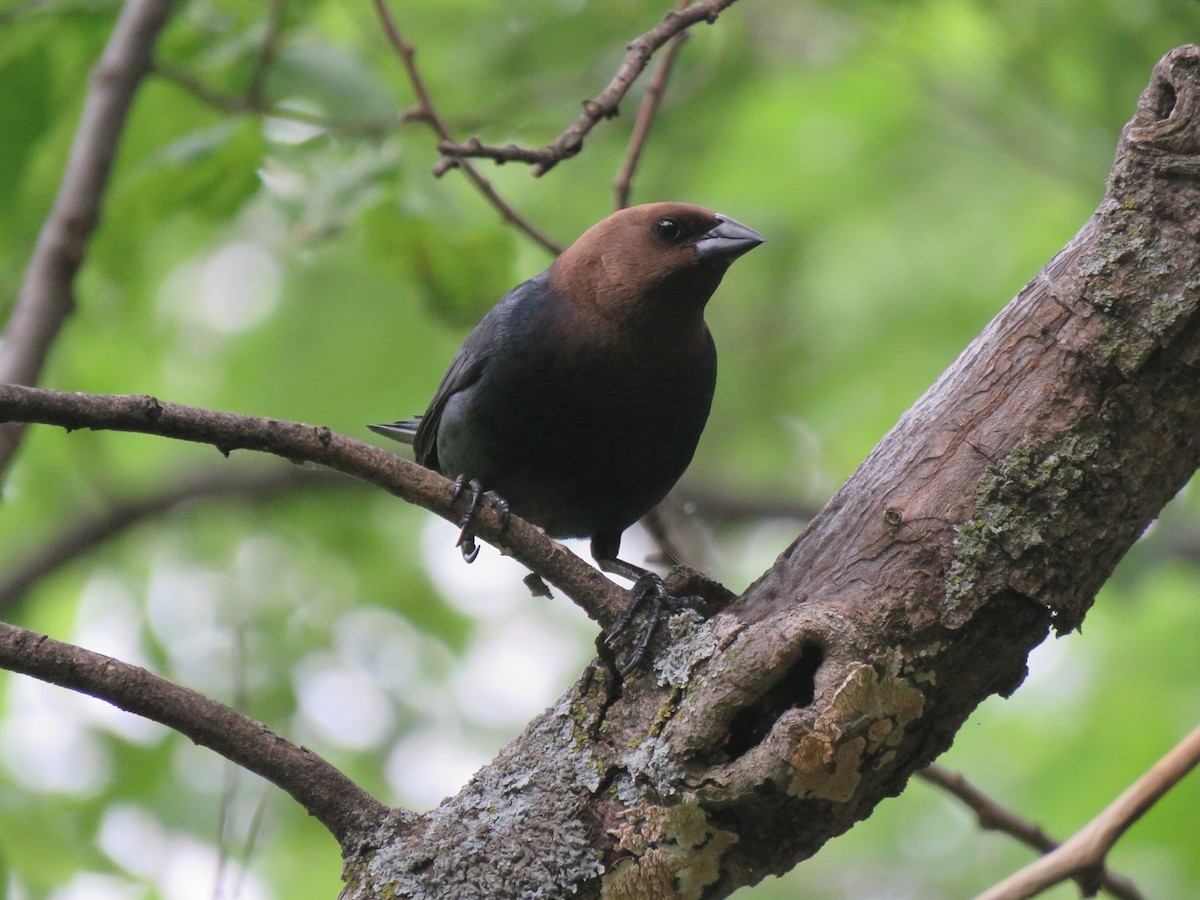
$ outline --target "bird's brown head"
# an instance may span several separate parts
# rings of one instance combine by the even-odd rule
[[[622,209],[593,226],[560,255],[550,270],[551,285],[571,301],[620,326],[642,327],[656,320],[679,326],[703,322],[703,310],[731,262],[765,240],[757,232],[727,217],[693,204],[659,202]]]

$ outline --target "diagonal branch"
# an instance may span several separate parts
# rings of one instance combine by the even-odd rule
[[[76,393],[0,384],[0,421],[37,422],[65,427],[136,432],[213,445],[226,454],[241,449],[270,453],[292,461],[319,464],[367,482],[457,522],[453,483],[435,472],[383,450],[332,432],[329,428],[221,412],[159,401],[153,397]],[[475,527],[479,536],[508,552],[549,583],[559,588],[605,629],[610,626],[627,604],[623,591],[594,568],[546,536],[540,529],[514,516],[504,529],[498,511],[490,504],[482,508]]]
[[[264,36],[261,42],[252,73],[245,91],[244,97],[246,106],[265,106],[264,90],[267,77],[277,57],[285,23],[287,0],[269,0],[267,19]]]
[[[415,61],[415,47],[404,39],[393,20],[384,0],[373,0],[374,6],[390,43],[400,59],[417,99],[417,107],[404,117],[409,120],[419,119],[428,123],[443,144],[453,142],[453,136],[437,111]],[[465,161],[453,161],[466,175],[491,205],[499,211],[504,220],[512,224],[553,255],[560,253],[563,247],[548,237],[504,200],[476,167]],[[434,170],[435,175],[441,176],[450,166],[439,163]]]
[[[151,65],[155,42],[172,8],[171,0],[126,0],[102,56],[91,73],[91,84],[56,199],[39,235],[0,346],[0,382],[37,384],[55,338],[74,305],[73,281],[83,261],[88,241],[98,222],[101,203],[124,124],[137,89]],[[6,470],[20,442],[22,430],[18,424],[0,425],[0,476]]]
[[[633,179],[655,118],[678,51],[687,37],[686,32],[679,32],[669,39],[657,63],[640,105],[623,162],[614,181],[614,209],[619,210],[629,205]],[[676,9],[681,10],[689,6],[690,0],[679,0]]]
[[[918,777],[940,788],[957,798],[976,814],[980,828],[1000,832],[1044,854],[1050,853],[1060,846],[1037,825],[1024,819],[1004,807],[973,785],[961,774],[934,764],[917,773]],[[1144,896],[1129,878],[1101,867],[1095,882],[1113,896],[1126,900],[1144,900]],[[1080,884],[1081,890],[1087,890],[1091,884],[1085,884],[1084,876],[1077,873],[1074,877]]]
[[[1166,793],[1200,763],[1200,727],[1197,727],[1126,790],[1094,819],[1059,847],[980,895],[979,900],[1025,900],[1066,879],[1086,880],[1093,890],[1107,854],[1119,838]]]
[[[188,93],[199,102],[232,115],[250,114],[312,125],[334,133],[358,137],[382,137],[392,132],[403,122],[396,117],[373,119],[346,119],[329,117],[283,106],[273,105],[264,98],[247,91],[244,95],[232,96],[214,91],[193,74],[175,66],[160,61],[153,64],[153,74],[166,82]]]
[[[526,148],[511,144],[502,147],[486,145],[474,137],[463,145],[444,138],[440,146],[441,153],[461,161],[467,158],[487,158],[498,162],[523,162],[534,166],[534,175],[540,177],[562,160],[572,157],[580,151],[584,139],[602,119],[611,118],[618,114],[619,104],[658,49],[680,33],[702,21],[712,24],[723,10],[736,0],[701,0],[687,8],[670,10],[657,26],[632,41],[620,66],[608,85],[595,97],[583,103],[584,112],[551,143],[539,148]]]
[[[358,846],[393,813],[315,752],[286,741],[258,722],[195,691],[169,681],[146,670],[13,625],[0,623],[0,667],[102,699],[124,710],[167,726],[281,787],[332,833],[347,855]]]
[[[122,499],[102,511],[84,516],[68,525],[37,549],[15,562],[9,561],[8,570],[0,578],[0,614],[10,613],[39,580],[85,555],[100,545],[151,518],[163,515],[184,504],[213,497],[226,497],[255,501],[294,490],[351,485],[355,483],[330,472],[289,467],[254,471],[225,468],[201,471],[170,478],[167,487],[139,497]]]

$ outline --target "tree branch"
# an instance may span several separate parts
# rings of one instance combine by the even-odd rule
[[[185,91],[201,103],[233,115],[253,114],[259,116],[309,124],[331,132],[360,137],[379,137],[390,133],[403,123],[404,119],[339,119],[270,104],[264,98],[249,93],[239,96],[231,96],[215,92],[194,75],[168,63],[158,61],[153,65],[152,74]]]
[[[282,788],[332,833],[349,856],[394,813],[321,757],[274,734],[262,724],[192,690],[173,683],[143,669],[13,625],[0,623],[0,667],[96,697],[123,709],[169,727]]]
[[[0,346],[0,383],[36,384],[57,334],[74,305],[73,281],[83,261],[88,241],[99,220],[101,202],[120,138],[135,92],[151,65],[155,42],[172,8],[171,0],[126,0],[102,56],[91,72],[90,87],[56,199],[39,235]],[[20,442],[21,426],[11,424],[0,427],[0,478],[6,470]]]
[[[1168,791],[1200,763],[1200,727],[1198,727],[1154,765],[1100,814],[1063,844],[982,894],[977,900],[1025,900],[1070,877],[1080,882],[1087,896],[1094,894],[1104,870],[1105,857],[1119,838]]]
[[[405,115],[406,120],[424,120],[434,131],[442,143],[453,143],[453,136],[437,111],[415,61],[415,48],[403,38],[389,12],[385,0],[372,0],[388,40],[400,59],[417,99],[417,107]],[[501,197],[488,180],[470,162],[454,160],[448,166],[441,160],[434,168],[434,174],[440,177],[449,167],[459,167],[490,204],[499,211],[504,220],[512,224],[553,255],[561,254],[563,247],[542,232]]]
[[[245,91],[244,100],[248,107],[259,107],[264,105],[264,89],[267,76],[277,56],[285,22],[287,0],[269,0],[267,20],[264,33],[250,78]]]
[[[1006,834],[1043,854],[1049,853],[1060,846],[1039,827],[1005,808],[969,782],[963,775],[934,764],[918,772],[916,776],[956,797],[976,814],[980,828]],[[1144,900],[1144,896],[1127,876],[1111,872],[1101,865],[1095,879],[1087,878],[1077,873],[1073,876],[1087,897],[1093,881],[1113,896],[1126,900]]]
[[[619,210],[629,205],[633,179],[657,112],[678,51],[686,39],[687,32],[679,32],[669,39],[656,65],[655,70],[647,87],[635,121],[625,156],[614,182],[614,209]],[[679,0],[676,11],[686,8],[691,0]]]
[[[127,431],[210,444],[227,454],[243,449],[270,453],[295,462],[316,463],[365,481],[456,522],[453,483],[437,473],[388,452],[335,433],[328,428],[227,413],[163,402],[149,396],[126,396],[62,392],[14,385],[0,385],[0,421],[36,422],[76,429]],[[501,519],[496,509],[488,503],[477,518],[477,535],[512,555],[583,608],[603,628],[610,626],[627,604],[625,592],[599,572],[529,523],[513,515],[507,529],[501,529]]]
[[[620,102],[658,49],[680,33],[702,21],[712,24],[723,10],[732,5],[735,0],[700,0],[684,9],[672,9],[659,24],[630,43],[623,61],[608,85],[595,97],[583,102],[584,113],[551,143],[539,148],[526,148],[511,144],[502,147],[486,145],[473,136],[465,145],[444,138],[439,149],[447,156],[461,161],[467,158],[488,158],[500,163],[519,162],[534,165],[534,176],[541,177],[561,161],[575,155],[581,150],[584,139],[600,121],[617,115]]]
[[[218,497],[230,497],[240,500],[257,501],[283,493],[303,489],[336,487],[356,484],[331,472],[291,467],[257,471],[233,468],[205,470],[172,477],[169,484],[157,491],[135,498],[123,498],[102,511],[85,516],[63,528],[59,533],[16,562],[9,561],[6,572],[0,577],[0,614],[11,613],[38,581],[143,522],[194,501]]]

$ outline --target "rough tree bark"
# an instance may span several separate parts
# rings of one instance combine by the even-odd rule
[[[901,789],[910,775],[946,749],[965,718],[989,694],[1010,694],[1024,678],[1027,653],[1050,632],[1075,629],[1118,560],[1200,464],[1200,119],[1200,50],[1188,45],[1163,58],[1122,136],[1105,199],[1080,232],[1000,314],[899,423],[797,540],[758,581],[707,622],[688,612],[675,618],[649,669],[622,680],[603,653],[565,695],[456,796],[425,815],[398,814],[346,854],[344,898],[558,896],[622,898],[717,897],[794,866]]]

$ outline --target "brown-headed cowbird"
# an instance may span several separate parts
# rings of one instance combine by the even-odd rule
[[[470,521],[482,489],[554,538],[587,537],[600,568],[636,582],[630,611],[608,636],[624,627],[636,606],[649,600],[653,608],[628,669],[640,659],[663,607],[672,605],[658,576],[617,557],[623,532],[664,498],[689,465],[709,413],[716,377],[716,349],[702,314],[731,262],[763,242],[761,234],[733,220],[696,205],[660,202],[620,210],[589,229],[545,271],[511,290],[482,320],[458,350],[424,415],[370,429],[414,446],[416,461],[473,488],[459,543],[468,562],[475,557]]]

